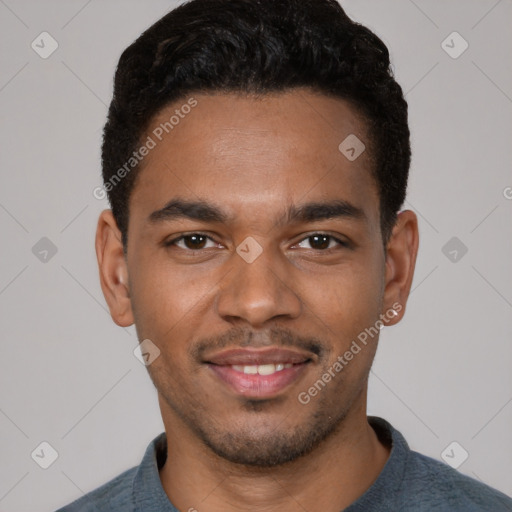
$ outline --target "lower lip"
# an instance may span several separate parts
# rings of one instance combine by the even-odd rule
[[[276,395],[281,392],[292,383],[298,380],[306,369],[308,363],[301,363],[274,373],[270,375],[246,374],[235,370],[229,366],[224,366],[208,364],[209,368],[225,383],[238,394],[253,398],[268,398]]]

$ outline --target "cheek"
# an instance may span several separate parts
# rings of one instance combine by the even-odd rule
[[[203,314],[206,307],[214,290],[215,282],[210,279],[207,274],[201,275],[191,267],[178,270],[166,262],[147,258],[140,262],[134,261],[133,270],[130,274],[130,291],[136,326],[141,336],[157,340],[161,343],[165,343],[172,339],[182,339],[176,333],[188,325],[194,325],[194,320],[199,315]]]
[[[336,333],[353,335],[355,330],[365,328],[369,322],[373,323],[379,315],[382,302],[383,284],[380,266],[373,262],[373,264],[359,265],[355,264],[335,270],[327,276],[322,276],[321,280],[315,278],[314,283],[306,283],[304,297],[309,307]]]

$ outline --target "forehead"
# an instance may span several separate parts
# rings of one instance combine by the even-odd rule
[[[143,160],[130,205],[143,214],[162,207],[174,197],[206,200],[224,206],[225,211],[238,215],[252,210],[253,221],[260,217],[282,212],[283,206],[303,202],[340,199],[347,200],[364,210],[369,217],[378,216],[378,197],[376,184],[371,173],[372,160],[370,154],[365,126],[358,114],[347,102],[303,89],[297,89],[288,92],[264,95],[259,97],[235,94],[194,94],[163,109],[154,119],[144,138],[150,137],[155,144]],[[192,98],[197,104],[192,108],[184,108]]]

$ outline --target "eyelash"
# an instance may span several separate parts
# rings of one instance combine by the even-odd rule
[[[204,233],[200,232],[193,232],[193,233],[182,235],[171,240],[164,242],[165,247],[177,246],[176,244],[185,239],[193,236],[198,235],[204,237],[213,242],[218,243],[210,236]],[[341,247],[348,248],[350,244],[342,240],[327,233],[315,232],[305,237],[299,241],[295,246],[310,238],[316,236],[323,236],[328,237],[330,241],[334,241],[338,243]],[[206,249],[188,249],[180,248],[187,252],[194,253],[200,252]],[[329,248],[327,249],[312,249],[313,251],[320,252],[330,252],[335,248]]]

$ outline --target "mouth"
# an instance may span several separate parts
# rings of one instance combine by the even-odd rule
[[[263,350],[245,349],[233,349],[214,355],[204,362],[209,368],[218,381],[236,394],[251,398],[267,399],[281,394],[294,383],[296,383],[305,372],[309,364],[313,362],[315,355],[294,350],[278,348],[267,348]]]

